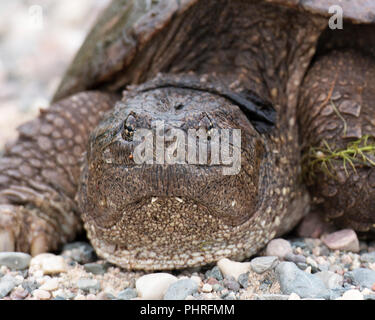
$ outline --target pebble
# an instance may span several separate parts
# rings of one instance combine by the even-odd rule
[[[324,271],[316,273],[316,276],[320,278],[323,282],[327,289],[334,289],[342,287],[343,283],[344,277],[340,275],[330,271]]]
[[[4,265],[13,270],[22,270],[28,268],[29,264],[30,264],[31,256],[28,254],[20,252],[0,252],[0,265]]]
[[[13,289],[16,285],[16,282],[14,278],[10,275],[4,275],[0,280],[0,299],[3,298],[9,294]]]
[[[84,268],[86,272],[89,272],[95,275],[105,274],[106,270],[106,266],[104,264],[92,263],[86,263],[88,264],[84,264]]]
[[[67,271],[67,265],[63,257],[62,256],[58,256],[50,253],[43,253],[32,258],[30,262],[30,268],[36,272],[40,269],[42,270],[43,274],[47,275],[51,275],[68,272]]]
[[[71,258],[72,260],[77,262],[81,264],[85,264],[96,261],[97,258],[95,252],[93,248],[89,243],[83,242],[73,242],[75,243],[66,244],[63,248],[63,250],[62,255]]]
[[[137,291],[135,289],[131,288],[126,288],[126,289],[118,293],[117,298],[117,299],[122,300],[129,300],[137,297]]]
[[[25,299],[28,295],[29,294],[27,290],[26,290],[21,287],[16,287],[11,293],[10,298],[13,300],[21,300]]]
[[[279,261],[277,256],[267,256],[263,257],[258,257],[251,260],[250,264],[253,271],[259,274],[261,274],[274,268],[275,268],[278,262]]]
[[[164,300],[185,300],[185,299],[188,295],[192,295],[196,292],[198,291],[198,286],[196,282],[188,278],[184,279],[181,279],[176,282],[172,283],[168,288],[164,296]]]
[[[281,238],[278,238],[271,240],[268,244],[266,248],[266,255],[269,256],[277,256],[280,260],[284,260],[284,257],[289,253],[293,253],[293,251],[289,241],[286,240]]]
[[[246,289],[248,286],[248,282],[249,274],[247,273],[243,273],[245,274],[241,274],[238,278],[238,282],[242,287]]]
[[[208,293],[212,292],[213,289],[211,285],[207,283],[205,283],[202,288],[202,292]]]
[[[289,253],[285,255],[284,259],[285,261],[289,261],[293,262],[297,264],[298,263],[306,263],[306,259],[303,255],[299,254]]]
[[[326,246],[332,250],[345,250],[355,252],[359,252],[359,241],[356,234],[354,230],[350,229],[342,229],[344,230],[337,231],[333,233],[331,233],[322,237],[322,240]]]
[[[223,298],[226,300],[235,300],[236,298],[235,294],[234,292],[230,292]]]
[[[226,277],[233,277],[237,281],[239,276],[244,273],[246,273],[250,271],[251,270],[251,266],[250,262],[238,262],[230,260],[226,258],[223,258],[218,261],[217,265],[219,268],[222,274]]]
[[[209,270],[205,273],[205,277],[208,278],[214,278],[219,281],[223,280],[224,278],[218,266],[216,266]]]
[[[353,283],[354,285],[358,285],[362,287],[371,289],[373,286],[375,282],[375,271],[364,268],[359,268],[349,272],[344,275],[349,278]]]
[[[375,251],[370,253],[365,253],[360,256],[360,260],[363,262],[371,263],[375,263]]]
[[[34,297],[41,300],[47,300],[51,298],[51,296],[50,292],[49,292],[45,290],[37,289],[32,292],[33,297]]]
[[[230,279],[224,279],[223,283],[225,287],[232,291],[238,291],[240,290],[240,286],[238,282],[234,280],[234,278]]]
[[[206,282],[211,285],[217,284],[220,282],[214,278],[208,278]]]
[[[22,287],[30,293],[31,293],[35,290],[39,288],[39,284],[35,281],[27,280],[22,283]]]
[[[301,297],[297,294],[293,292],[289,295],[288,300],[301,300]]]
[[[318,265],[314,259],[310,257],[307,257],[306,259],[306,263],[312,267],[313,268],[317,269],[318,267]]]
[[[224,287],[222,285],[218,284],[216,284],[212,285],[212,287],[213,291],[218,292],[222,291],[223,289],[224,291]]]
[[[101,287],[99,281],[94,279],[80,278],[77,283],[77,287],[82,290],[88,292],[94,291],[99,291]]]
[[[337,300],[364,300],[364,297],[360,291],[355,289],[350,289],[352,290],[347,290],[343,295],[343,296],[336,299]]]
[[[111,300],[116,299],[116,297],[110,293],[108,292],[101,292],[96,296],[92,294],[95,298],[95,300]]]
[[[257,295],[254,297],[258,300],[287,300],[289,299],[289,295],[277,294],[265,294],[261,295]]]
[[[138,296],[143,299],[152,300],[164,299],[163,298],[170,285],[179,280],[174,276],[168,273],[151,273],[153,274],[148,274],[141,277],[136,280],[136,289],[138,293]]]
[[[300,270],[294,263],[290,262],[281,262],[276,268],[276,274],[283,294],[289,294],[294,293],[298,294],[302,298],[328,298],[330,294],[328,289],[325,286],[323,282],[320,278],[313,274],[309,274],[305,272]]]
[[[53,291],[58,289],[59,283],[58,279],[57,278],[53,278],[48,280],[43,284],[43,285],[39,287],[39,289],[49,291]]]

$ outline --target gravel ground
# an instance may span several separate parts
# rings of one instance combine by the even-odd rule
[[[142,272],[128,272],[97,258],[91,246],[86,242],[76,242],[65,246],[60,254],[47,253],[32,257],[23,253],[5,252],[0,254],[0,298],[7,300],[72,300],[143,299],[230,300],[298,300],[302,299],[349,300],[375,300],[375,242],[367,243],[356,240],[358,246],[356,252],[328,248],[333,244],[322,239],[305,238],[273,239],[259,256],[244,262],[237,262],[226,259],[220,260],[217,265],[198,269],[146,274]],[[347,231],[345,237],[340,237],[341,244],[347,242]]]
[[[264,300],[331,299],[345,300],[366,299],[375,300],[375,243],[359,241],[353,230],[336,231],[323,225],[315,214],[305,221],[293,234],[284,239],[274,239],[258,256],[241,263],[222,258],[217,265],[199,269],[147,274],[140,272],[128,272],[99,259],[87,242],[76,242],[65,246],[61,252],[44,254],[34,257],[21,253],[0,253],[0,300],[41,300],[152,299],[185,299],[189,300],[234,299]],[[84,38],[86,33],[101,8],[107,4],[108,0],[53,1],[39,0],[37,5],[32,1],[0,1],[0,84],[2,89],[0,93],[0,151],[6,142],[16,137],[15,127],[37,114],[39,108],[45,108],[60,80],[63,72]],[[41,21],[39,13],[41,8],[43,12]]]

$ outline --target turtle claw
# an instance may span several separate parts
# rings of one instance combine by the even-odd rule
[[[2,230],[0,232],[0,252],[8,252],[15,251],[15,243],[14,236],[12,231]]]
[[[56,248],[58,239],[56,231],[50,223],[43,219],[34,211],[29,210],[22,206],[8,204],[0,205],[0,251],[19,251],[29,253],[36,255]]]
[[[49,248],[48,245],[47,237],[45,235],[41,234],[38,235],[32,239],[30,248],[30,252],[32,256],[35,256],[39,254],[47,252]]]

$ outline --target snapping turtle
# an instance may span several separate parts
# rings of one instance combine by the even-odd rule
[[[202,265],[226,257],[239,260],[254,254],[271,239],[288,231],[308,212],[311,203],[316,204],[325,215],[339,225],[370,235],[375,231],[375,161],[374,156],[375,116],[375,35],[375,4],[369,0],[354,1],[314,0],[168,0],[162,1],[114,0],[98,20],[67,72],[49,109],[42,110],[38,118],[21,126],[18,141],[7,147],[0,161],[0,249],[25,251],[33,254],[56,249],[63,243],[72,240],[84,225],[89,239],[98,254],[111,262],[128,269],[160,270]],[[136,140],[137,131],[148,130],[152,137],[151,146],[157,139],[173,150],[169,159],[175,158],[177,135],[170,139],[172,130],[185,133],[192,129],[205,133],[198,141],[206,143],[208,160],[204,161],[187,162],[185,155],[170,163],[156,161],[165,153],[151,150],[151,162],[135,162],[135,149],[147,140]],[[227,141],[232,155],[240,151],[240,169],[233,174],[222,174],[228,163],[214,162],[216,141]],[[344,20],[343,29],[332,30],[327,26],[335,3],[338,19],[342,10]],[[215,140],[218,132],[229,132],[233,140]],[[183,151],[197,144],[182,137]],[[240,144],[234,144],[234,129],[240,129]]]

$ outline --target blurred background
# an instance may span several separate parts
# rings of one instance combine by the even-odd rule
[[[65,70],[82,43],[85,37],[101,10],[109,4],[110,0],[33,0],[1,0],[0,5],[0,151],[2,150],[6,141],[14,140],[17,136],[16,127],[27,120],[31,119],[37,115],[39,108],[46,108],[63,75]]]

